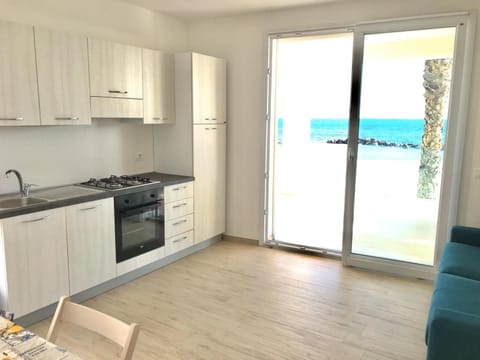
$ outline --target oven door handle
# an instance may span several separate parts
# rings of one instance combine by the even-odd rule
[[[158,209],[159,207],[162,211],[163,214],[163,201],[158,201],[158,202],[147,204],[149,205],[143,205],[131,208],[127,208],[121,209],[118,211],[123,215],[128,216],[137,215],[149,210],[154,209]]]

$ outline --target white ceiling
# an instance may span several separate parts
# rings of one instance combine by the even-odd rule
[[[148,9],[186,20],[242,14],[262,11],[275,10],[293,7],[317,4],[337,1],[341,0],[122,0],[122,1],[137,5]]]

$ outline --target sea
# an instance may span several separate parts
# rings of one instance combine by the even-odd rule
[[[360,120],[359,139],[372,139],[380,140],[400,145],[403,144],[420,145],[424,129],[424,119],[375,119],[365,118]],[[310,121],[310,141],[313,143],[325,143],[329,140],[336,139],[347,139],[348,135],[348,119],[326,119],[312,118]],[[421,150],[412,148],[406,149],[399,147],[389,147],[381,146],[363,145],[361,151],[362,159],[377,158],[380,150],[383,158],[387,157],[391,159],[419,159]],[[277,120],[277,129],[278,143],[282,144],[285,121],[282,117]],[[443,143],[445,142],[447,123],[445,118],[444,123],[442,136]]]

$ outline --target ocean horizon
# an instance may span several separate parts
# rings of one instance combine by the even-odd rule
[[[405,144],[420,145],[424,130],[424,119],[372,119],[366,118],[360,120],[359,138],[364,139],[374,139],[391,143],[400,144]],[[328,119],[312,118],[310,121],[310,141],[315,142],[325,143],[329,140],[338,139],[348,139],[348,119]],[[278,142],[282,143],[285,121],[282,117],[277,120],[277,136]],[[442,141],[445,142],[447,124],[447,120],[444,120],[442,136]]]

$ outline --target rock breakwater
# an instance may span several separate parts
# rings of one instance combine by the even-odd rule
[[[402,143],[390,142],[373,138],[364,139],[360,138],[358,141],[359,144],[364,145],[378,146],[393,147],[406,148],[420,149],[420,144]],[[348,139],[343,139],[336,138],[327,140],[328,145],[329,144],[348,144]]]

